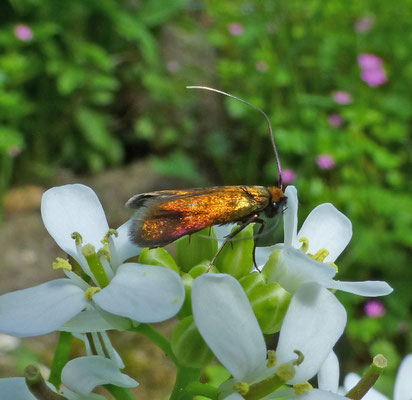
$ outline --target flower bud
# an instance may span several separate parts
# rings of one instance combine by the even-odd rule
[[[174,331],[171,343],[172,350],[181,365],[192,368],[201,368],[207,365],[213,358],[213,354],[201,336],[195,324],[193,316],[188,316],[180,321],[175,328]]]
[[[217,258],[215,263],[220,272],[229,274],[238,279],[250,273],[253,266],[253,250],[254,246],[253,233],[253,226],[251,224],[242,231],[237,234],[230,243],[227,243]],[[234,227],[232,232],[238,228],[239,227]]]
[[[250,302],[255,315],[264,334],[272,334],[280,330],[283,320],[291,300],[291,295],[286,291],[276,282],[266,283],[261,273],[253,272],[239,280]]]
[[[176,242],[176,257],[177,263],[182,270],[182,271],[187,272],[194,266],[206,260],[211,261],[218,249],[218,244],[215,233],[213,229],[206,228],[194,234],[184,236]]]
[[[139,263],[149,265],[155,265],[165,267],[170,269],[178,273],[180,272],[178,267],[175,261],[171,255],[167,251],[167,250],[161,247],[159,247],[154,249],[144,248],[141,252],[139,256]]]

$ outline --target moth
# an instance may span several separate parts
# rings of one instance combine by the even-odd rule
[[[249,105],[262,113],[267,120],[278,167],[278,186],[221,186],[180,190],[165,190],[135,195],[127,201],[126,207],[136,209],[129,233],[131,241],[142,247],[156,248],[170,243],[185,235],[189,235],[211,226],[232,223],[238,223],[239,227],[226,237],[211,263],[211,265],[226,243],[247,226],[252,223],[260,223],[262,228],[266,222],[261,218],[262,214],[268,218],[272,218],[280,214],[286,205],[287,200],[282,187],[282,172],[270,122],[266,114],[255,106],[239,98],[216,89],[206,87],[192,86],[191,88],[205,89],[229,96]]]

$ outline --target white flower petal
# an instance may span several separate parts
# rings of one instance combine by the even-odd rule
[[[327,287],[331,289],[335,289],[367,297],[373,297],[382,296],[390,294],[393,290],[389,285],[389,284],[383,281],[371,281],[351,282],[339,281],[335,280],[331,280],[330,282],[325,283],[324,287]]]
[[[318,385],[319,389],[335,393],[338,391],[339,381],[339,364],[338,359],[335,353],[332,350],[322,365],[318,373]]]
[[[256,247],[255,250],[255,258],[257,265],[261,270],[265,264],[268,260],[271,254],[276,250],[276,246],[269,246],[265,247]],[[281,245],[275,245],[278,247]],[[283,249],[283,245],[282,243],[282,247]]]
[[[197,278],[193,284],[192,295],[193,316],[200,333],[217,358],[237,380],[246,380],[265,366],[266,352],[266,346],[260,328],[247,297],[238,281],[229,275],[207,273]]]
[[[394,389],[394,400],[408,400],[412,399],[412,354],[408,354],[403,360],[398,370],[395,382]]]
[[[84,308],[88,305],[87,301],[82,290],[75,285],[68,279],[58,279],[31,288],[13,292],[0,296],[0,331],[14,336],[23,337],[42,335],[56,330],[63,324],[76,315]]]
[[[233,393],[223,399],[226,400],[242,400],[245,398],[238,393]]]
[[[354,373],[350,373],[344,377],[344,385],[345,391],[346,393],[350,391],[359,381],[360,380],[360,376]],[[389,400],[387,397],[382,394],[372,387],[366,394],[362,399],[363,400]]]
[[[284,222],[284,242],[286,246],[292,246],[297,247],[297,243],[296,239],[297,233],[298,211],[298,204],[297,191],[294,186],[288,186],[285,191],[285,194],[287,198],[287,202],[286,209],[283,214]]]
[[[141,322],[159,322],[170,318],[176,314],[180,309],[184,301],[185,293],[182,281],[177,273],[167,268],[156,266],[133,263],[127,263],[120,266],[115,276],[108,286],[101,291],[93,296],[95,303],[105,311]]]
[[[132,218],[122,225],[117,229],[118,237],[112,236],[114,243],[115,251],[111,251],[111,265],[118,266],[126,260],[137,255],[141,253],[141,248],[130,241],[129,237],[129,233],[130,227],[132,223]]]
[[[61,326],[60,330],[74,333],[93,332],[99,332],[113,329],[120,330],[125,330],[131,327],[130,320],[107,313],[105,311],[93,309],[84,311],[81,312]]]
[[[325,248],[329,251],[329,255],[325,258],[324,262],[334,262],[348,244],[352,236],[352,223],[344,214],[339,211],[330,203],[325,203],[316,207],[309,215],[302,226],[298,234],[298,238],[305,237],[309,239],[309,253],[314,254],[320,249]]]
[[[84,244],[90,243],[97,248],[103,247],[100,242],[109,229],[103,209],[97,196],[92,189],[84,185],[78,184],[56,187],[52,188],[45,192],[42,198],[41,209],[42,216],[45,227],[56,242],[63,250],[77,260],[78,260],[77,252],[75,246],[75,242],[71,237],[72,232],[79,232],[83,239]]]
[[[315,283],[310,283],[301,286],[292,299],[282,325],[276,353],[279,364],[296,359],[295,349],[301,351],[305,359],[296,369],[296,374],[291,384],[308,380],[316,374],[339,338],[342,334],[346,324],[346,312],[344,308],[331,292]]]
[[[67,388],[63,385],[61,385],[60,388],[61,394],[68,400],[106,400],[106,397],[93,393],[91,393],[86,396],[81,395],[74,392]]]
[[[225,239],[226,236],[230,235],[230,234],[232,230],[236,225],[236,224],[229,223],[231,224],[217,225],[213,227],[214,230],[218,241],[221,242]]]
[[[88,395],[96,386],[104,384],[111,384],[125,388],[129,388],[137,386],[138,382],[126,375],[120,372],[118,367],[112,360],[99,356],[89,356],[87,357],[80,357],[69,361],[63,369],[62,374],[62,383],[71,390],[83,395]]]
[[[0,379],[0,391],[1,399],[6,400],[37,400],[29,390],[25,382],[24,378],[13,377],[15,378],[6,378]]]
[[[315,389],[313,389],[301,395],[293,397],[289,400],[342,400],[346,399],[346,397],[333,393],[326,391]]]
[[[278,264],[275,269],[273,274],[270,276],[270,280],[278,282],[283,288],[291,293],[295,293],[302,284],[312,282],[321,282],[328,281],[335,276],[336,272],[335,268],[328,264],[318,262],[309,257],[300,250],[289,247],[284,247],[281,251]]]

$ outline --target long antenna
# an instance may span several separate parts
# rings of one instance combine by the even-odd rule
[[[276,145],[270,120],[266,113],[258,107],[242,99],[230,94],[220,90],[204,86],[187,86],[186,89],[199,89],[206,90],[218,93],[229,97],[237,100],[243,103],[248,105],[254,109],[260,112],[265,118],[268,124],[271,140],[275,155],[278,171],[278,185],[280,189],[283,189],[282,175],[282,171],[279,157]]]

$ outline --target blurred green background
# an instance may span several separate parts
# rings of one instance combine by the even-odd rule
[[[212,93],[186,90],[186,85],[206,85],[230,92],[264,109],[272,121],[286,180],[298,187],[301,221],[318,203],[331,202],[353,221],[354,235],[350,246],[338,261],[340,280],[386,279],[395,289],[394,294],[380,300],[382,306],[375,317],[365,312],[366,299],[351,295],[337,294],[348,308],[349,322],[345,337],[337,347],[344,373],[368,363],[371,355],[381,352],[389,358],[389,370],[380,382],[381,389],[391,395],[391,385],[400,359],[412,349],[411,331],[412,297],[412,178],[412,93],[412,1],[360,0],[255,1],[140,0],[76,0],[61,2],[53,0],[8,0],[0,3],[0,193],[5,194],[10,186],[32,183],[46,185],[61,168],[68,168],[80,174],[98,173],[114,166],[123,166],[140,159],[148,159],[157,171],[182,177],[192,186],[227,184],[249,184],[272,185],[277,182],[277,172],[266,123],[262,116],[246,106]]]

